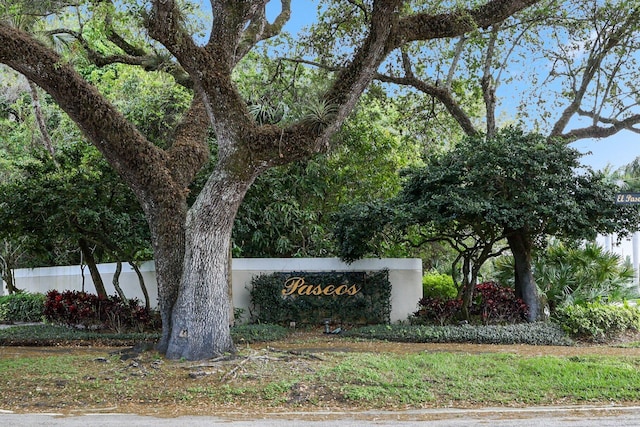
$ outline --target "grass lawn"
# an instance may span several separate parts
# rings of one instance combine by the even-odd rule
[[[257,413],[269,411],[304,411],[362,409],[410,409],[443,407],[520,406],[570,404],[637,404],[640,400],[640,348],[617,348],[614,354],[595,350],[599,347],[550,351],[553,347],[535,346],[494,346],[486,345],[453,347],[442,344],[410,344],[317,335],[308,333],[267,343],[241,343],[237,355],[201,362],[168,361],[152,350],[139,352],[123,347],[104,347],[92,345],[89,339],[74,342],[61,340],[67,345],[41,348],[0,347],[0,390],[2,410],[55,412],[94,411],[102,410],[162,415],[227,413]],[[6,329],[0,337],[6,339]]]

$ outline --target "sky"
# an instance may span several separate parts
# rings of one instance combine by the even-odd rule
[[[640,156],[640,135],[627,131],[622,131],[615,135],[604,139],[587,139],[575,142],[571,145],[582,153],[591,152],[593,154],[582,156],[581,161],[582,163],[590,166],[594,169],[599,170],[605,168],[609,163],[614,170],[624,166]]]
[[[583,139],[570,145],[585,155],[581,159],[581,163],[586,164],[596,170],[601,170],[608,166],[615,170],[629,163],[640,156],[640,135],[629,131],[622,131],[615,135],[604,139]],[[312,22],[317,15],[318,0],[292,0],[291,6],[292,11],[290,20],[284,29],[292,34],[296,34],[306,25]],[[270,18],[275,17],[280,10],[279,1],[271,1],[267,12]]]

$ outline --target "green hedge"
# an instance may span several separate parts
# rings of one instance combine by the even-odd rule
[[[362,324],[389,323],[391,307],[390,301],[391,287],[388,277],[388,269],[377,272],[316,272],[312,273],[302,272],[280,273],[256,276],[251,283],[251,322],[287,325],[292,322],[302,325],[322,324],[326,319],[331,319],[332,323],[349,324]],[[295,292],[291,295],[282,295],[286,283],[291,283],[296,278],[303,278],[306,291],[301,295]],[[315,295],[320,289],[336,290],[340,287],[340,295]],[[358,289],[357,293],[345,291]]]
[[[566,331],[572,335],[582,339],[597,341],[603,341],[613,338],[622,333],[629,331],[635,332],[640,330],[640,311],[636,306],[631,306],[626,303],[622,305],[615,305],[593,302],[579,305],[569,305],[557,308],[554,314],[554,318],[558,323],[564,327]]]
[[[428,272],[422,277],[423,291],[423,296],[427,297],[449,299],[453,299],[457,297],[458,291],[451,275],[439,273],[435,271],[433,272]]]
[[[6,323],[21,322],[39,322],[43,320],[45,296],[43,294],[17,293],[0,297],[0,322]]]

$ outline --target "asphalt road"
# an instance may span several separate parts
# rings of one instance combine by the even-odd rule
[[[162,418],[125,414],[87,414],[75,416],[64,416],[53,414],[24,414],[0,413],[0,425],[4,427],[33,427],[37,426],[92,427],[166,427],[183,426],[196,427],[213,426],[246,427],[331,427],[335,426],[342,427],[370,426],[383,427],[410,427],[419,426],[448,427],[460,426],[505,427],[640,427],[640,407],[592,407],[545,407],[518,409],[506,408],[488,408],[469,410],[446,409],[417,411],[342,413],[329,412],[272,414],[244,419],[242,414],[231,414],[226,418],[216,417],[188,416],[172,418]]]

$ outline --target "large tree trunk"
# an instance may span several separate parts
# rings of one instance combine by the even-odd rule
[[[186,204],[176,203],[172,210],[170,205],[156,211],[151,210],[146,214],[149,222],[154,252],[156,278],[158,289],[158,306],[162,323],[162,334],[157,346],[157,350],[162,353],[166,353],[172,329],[172,311],[177,298],[180,281],[182,276],[185,248],[184,226],[186,215]]]
[[[516,231],[508,233],[507,238],[508,243],[514,257],[515,292],[517,297],[521,298],[528,306],[529,312],[527,320],[531,322],[538,320],[539,308],[539,302],[537,288],[532,271],[532,243],[524,232]]]
[[[172,312],[172,330],[166,356],[171,359],[199,360],[213,357],[229,352],[234,352],[235,348],[230,333],[230,303],[228,291],[229,261],[228,256],[230,248],[232,226],[237,211],[249,187],[253,181],[253,177],[238,178],[218,169],[211,177],[188,214],[186,228],[186,249],[182,279],[177,301]]]

